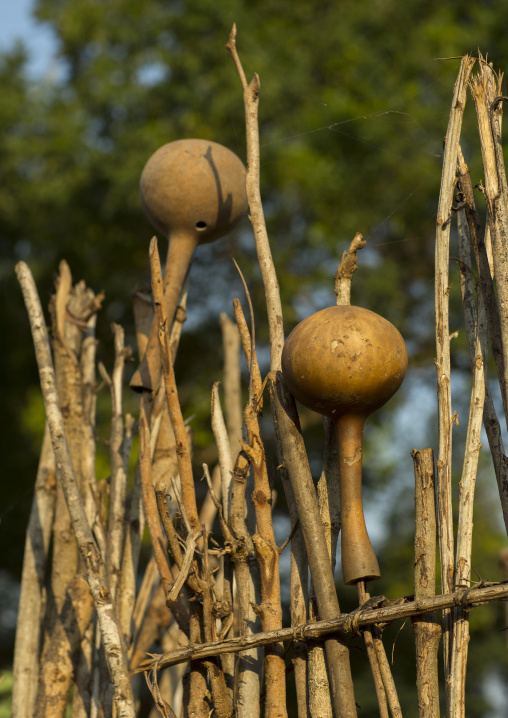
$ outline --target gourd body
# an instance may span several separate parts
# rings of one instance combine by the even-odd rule
[[[407,367],[407,352],[401,335],[391,323],[371,311],[355,306],[335,306],[320,311],[300,323],[288,337],[282,355],[282,369],[285,381],[293,395],[307,407],[328,416],[334,421],[337,433],[341,506],[341,552],[343,577],[346,584],[380,577],[379,566],[366,529],[362,500],[362,443],[365,418],[385,403],[396,391],[404,378]]]

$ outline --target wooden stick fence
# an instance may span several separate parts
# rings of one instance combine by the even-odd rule
[[[21,261],[16,269],[29,315],[48,420],[27,536],[14,668],[13,716],[64,716],[69,704],[72,717],[139,715],[137,674],[144,672],[157,711],[164,716],[259,718],[263,694],[265,718],[287,718],[285,641],[292,645],[299,718],[354,718],[356,706],[347,639],[351,634],[364,637],[381,717],[403,715],[380,631],[394,621],[411,617],[415,633],[419,718],[439,718],[438,647],[443,640],[446,716],[464,717],[470,609],[494,601],[508,601],[508,583],[483,581],[471,587],[472,516],[482,422],[487,432],[505,523],[508,528],[508,463],[486,375],[490,342],[507,419],[508,297],[508,190],[501,147],[502,80],[480,55],[477,74],[472,74],[475,58],[463,57],[454,91],[446,140],[436,228],[435,304],[439,437],[436,466],[431,448],[413,452],[416,491],[415,596],[392,599],[369,595],[364,580],[358,581],[358,609],[341,614],[333,575],[340,520],[336,457],[330,425],[325,421],[328,443],[317,493],[312,478],[295,403],[280,372],[284,333],[279,290],[260,199],[260,158],[257,113],[261,88],[257,74],[248,83],[239,57],[234,27],[228,43],[244,92],[247,135],[247,198],[265,292],[270,334],[270,370],[263,382],[256,356],[254,313],[245,284],[251,326],[235,299],[235,322],[221,316],[225,359],[224,416],[217,382],[212,389],[211,423],[219,457],[215,471],[203,466],[209,493],[200,508],[196,498],[191,439],[181,411],[173,364],[185,315],[186,286],[175,318],[166,316],[157,240],[150,242],[151,276],[162,368],[160,386],[141,395],[139,421],[123,413],[124,364],[129,355],[121,326],[113,325],[115,361],[111,376],[102,364],[98,372],[111,392],[110,476],[107,484],[95,477],[95,320],[102,301],[81,283],[73,287],[69,267],[62,263],[51,311],[52,343],[29,268]],[[455,213],[458,217],[461,287],[473,383],[455,535],[452,506],[452,435],[455,417],[452,410],[449,311],[450,230]],[[265,389],[269,391],[280,473],[291,518],[291,626],[283,627],[278,562],[282,548],[276,544],[272,518],[272,491],[259,420]],[[482,233],[469,172],[459,144],[468,87],[476,109],[485,175],[486,227]],[[358,251],[366,244],[358,233],[344,255],[335,279],[336,304],[349,304]],[[139,356],[142,360],[153,322],[151,306],[139,292],[135,299]],[[247,407],[241,408],[239,348],[241,343],[250,370]],[[146,521],[153,553],[139,584],[139,553]],[[435,595],[436,531],[439,542],[442,594]],[[134,433],[139,432],[140,451],[133,477],[129,467]],[[222,544],[210,539],[214,520],[220,525]],[[155,639],[165,648],[160,655],[148,654]],[[473,287],[471,265],[475,259],[479,289]]]

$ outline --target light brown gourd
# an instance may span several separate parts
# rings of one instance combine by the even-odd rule
[[[156,151],[148,161],[142,173],[140,187],[142,205],[149,220],[158,231],[167,236],[169,244],[163,282],[164,290],[165,313],[171,325],[183,284],[195,248],[200,244],[208,243],[225,235],[233,229],[247,210],[244,165],[236,155],[225,147],[209,140],[185,139],[166,144]],[[131,387],[137,391],[153,391],[157,389],[160,379],[160,362],[158,345],[157,324],[154,320],[144,359],[130,381]]]
[[[338,444],[341,506],[341,552],[343,577],[346,584],[353,584],[361,580],[372,580],[380,577],[379,566],[367,532],[363,511],[361,479],[362,475],[362,448],[363,428],[366,417],[386,403],[399,387],[405,375],[407,367],[407,353],[403,338],[395,327],[385,319],[366,309],[354,306],[333,306],[315,313],[297,325],[286,341],[282,356],[282,369],[285,382],[296,399],[309,408],[330,417],[335,422]]]

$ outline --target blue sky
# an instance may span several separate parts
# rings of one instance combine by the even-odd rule
[[[29,65],[31,74],[35,77],[41,77],[49,66],[54,48],[54,42],[51,31],[34,20],[31,15],[31,10],[33,6],[33,0],[0,0],[0,52],[9,49],[19,39],[23,40],[29,48],[31,57]]]

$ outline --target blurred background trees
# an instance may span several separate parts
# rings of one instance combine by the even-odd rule
[[[368,240],[353,285],[353,302],[376,310],[398,326],[408,343],[411,368],[398,401],[373,419],[366,450],[367,506],[384,578],[373,591],[393,596],[412,593],[412,449],[431,445],[434,439],[433,244],[443,141],[459,59],[449,59],[480,48],[502,69],[508,66],[504,22],[508,1],[465,3],[428,0],[316,3],[293,0],[247,3],[238,0],[146,3],[142,0],[36,0],[34,15],[54,32],[56,55],[44,78],[34,81],[26,70],[30,47],[16,46],[0,55],[0,248],[2,425],[0,430],[3,477],[0,532],[1,568],[18,577],[44,418],[28,326],[12,267],[18,258],[30,262],[43,299],[48,297],[59,261],[66,257],[76,280],[82,278],[96,290],[106,290],[105,308],[98,328],[100,358],[108,362],[112,345],[109,323],[114,320],[126,327],[127,342],[135,347],[129,292],[148,282],[147,246],[153,231],[142,213],[138,195],[139,176],[146,160],[161,144],[187,136],[214,139],[245,158],[243,106],[237,75],[224,47],[233,22],[238,26],[238,43],[246,70],[261,76],[260,122],[263,200],[284,303],[287,334],[300,318],[333,302],[333,275],[343,250],[357,230]],[[197,464],[209,458],[209,388],[221,372],[220,311],[230,312],[232,298],[243,293],[230,257],[235,256],[248,280],[255,304],[260,360],[267,337],[253,242],[247,220],[234,235],[200,249],[192,271],[188,316],[176,368],[185,413],[193,418]],[[472,621],[470,716],[487,716],[507,684],[502,605],[475,611]],[[474,565],[485,578],[504,578],[496,560],[504,538],[487,451],[478,482]],[[469,392],[464,372],[469,366],[463,332],[452,346],[455,384],[454,407],[465,420]],[[483,177],[472,104],[464,120],[463,149],[475,183]],[[409,671],[406,690],[413,691],[411,631],[406,627],[397,640],[394,671]],[[315,417],[307,416],[309,451],[314,474],[320,471],[321,429]],[[452,327],[461,328],[458,270],[452,288]],[[342,587],[341,606],[352,607],[356,596]],[[457,445],[466,428],[456,428]]]

